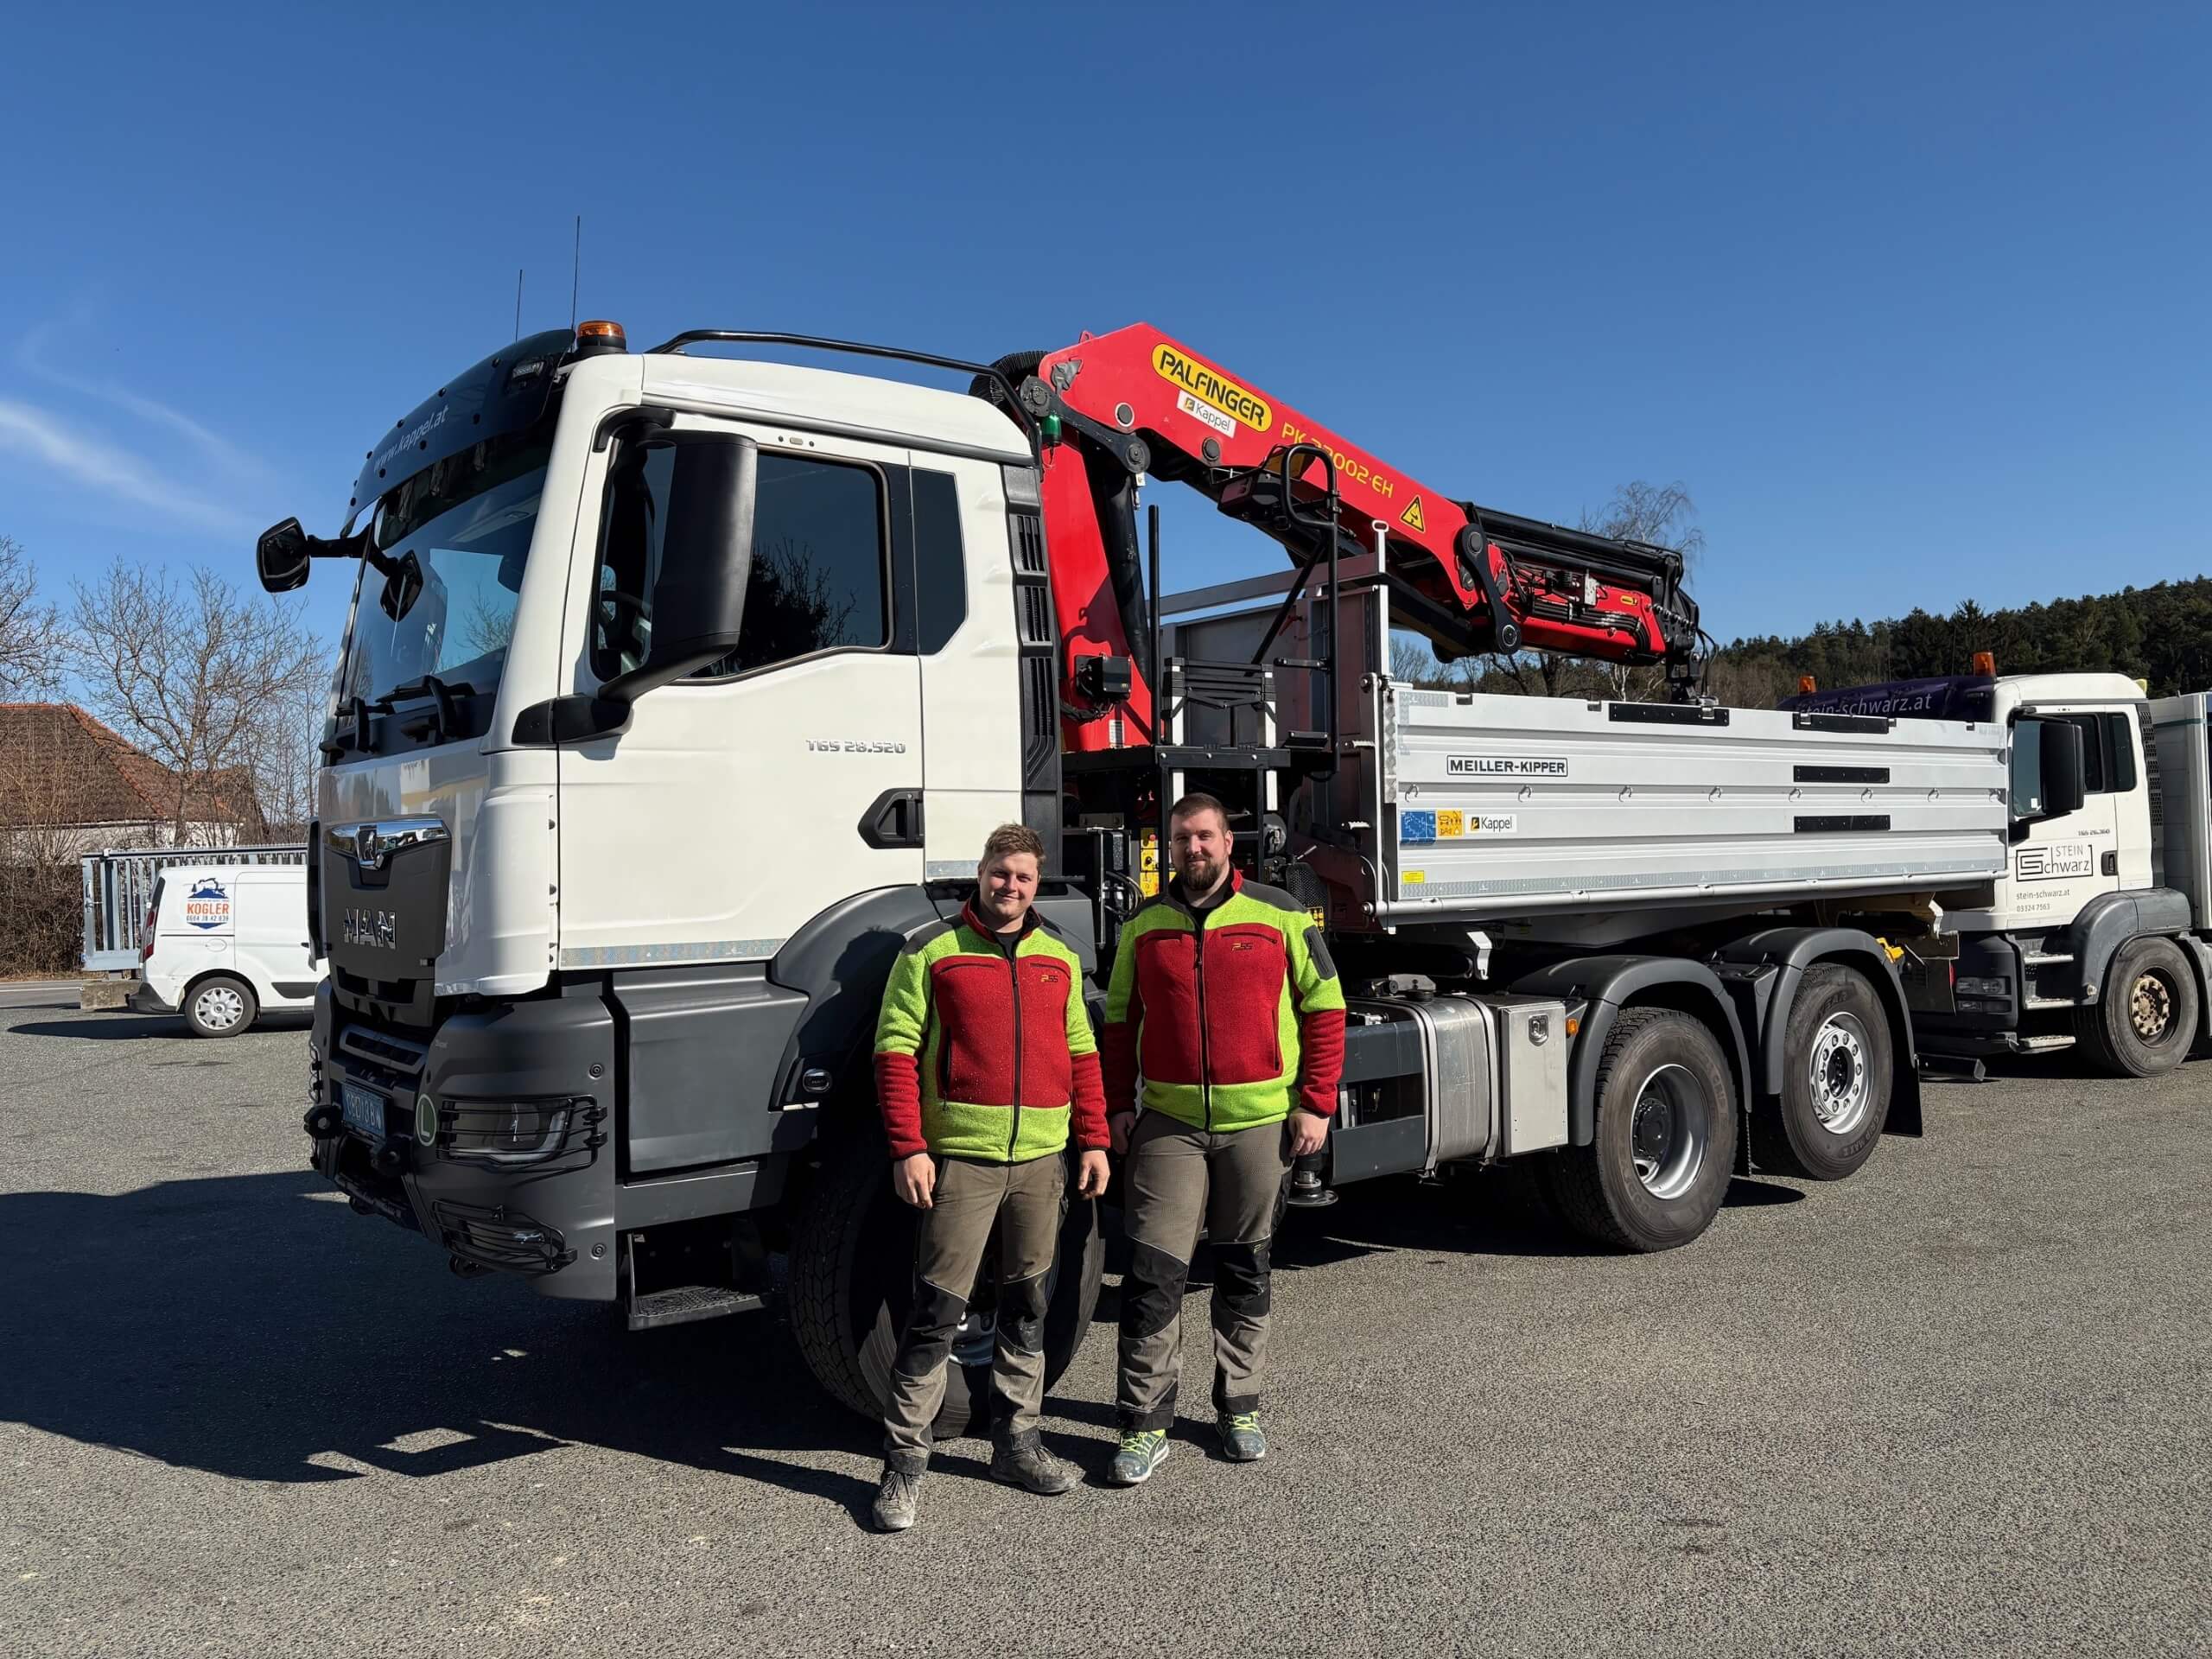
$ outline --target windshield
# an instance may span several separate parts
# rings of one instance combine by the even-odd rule
[[[488,445],[440,462],[380,504],[376,525],[377,551],[365,559],[356,594],[350,650],[340,683],[341,709],[357,697],[372,706],[433,676],[454,694],[495,692],[503,667],[545,476],[546,447],[535,443],[491,454]]]

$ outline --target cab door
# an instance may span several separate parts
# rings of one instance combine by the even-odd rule
[[[911,569],[898,568],[912,503],[906,452],[866,442],[782,433],[747,423],[683,415],[664,443],[614,445],[601,473],[602,510],[582,648],[585,690],[635,665],[651,639],[651,588],[663,558],[705,555],[664,544],[684,447],[750,436],[759,446],[752,566],[739,648],[721,664],[639,698],[626,733],[562,752],[560,767],[561,967],[765,962],[819,911],[852,894],[923,879],[921,677],[911,625]]]
[[[2111,709],[2052,704],[2024,709],[2014,734],[2016,747],[2035,730],[2034,721],[2063,721],[2082,731],[2084,760],[2084,799],[2076,811],[2033,823],[2012,849],[2009,927],[2068,927],[2093,899],[2122,887],[2120,804],[2140,794],[2140,779],[2133,760],[2134,742],[2129,715]]]

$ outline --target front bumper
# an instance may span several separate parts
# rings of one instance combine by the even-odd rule
[[[356,1023],[334,1001],[325,981],[315,1004],[315,1041],[319,1057],[307,1122],[317,1170],[345,1192],[356,1207],[409,1227],[468,1265],[524,1274],[541,1294],[573,1300],[613,1300],[616,1294],[615,1150],[607,1134],[614,1071],[614,1022],[595,994],[550,998],[452,1016],[429,1033],[404,1033]],[[456,1103],[539,1100],[556,1096],[579,1103],[531,1162],[503,1165],[473,1160],[454,1147],[449,1126],[426,1145],[418,1138],[416,1100],[425,1093],[439,1103],[442,1125],[454,1122]],[[360,1106],[365,1090],[383,1101],[381,1134],[363,1122],[378,1115]],[[345,1122],[348,1084],[355,1090],[355,1122]]]

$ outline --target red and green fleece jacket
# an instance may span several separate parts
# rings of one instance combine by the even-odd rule
[[[1343,1066],[1345,1006],[1341,985],[1319,930],[1294,897],[1278,889],[1249,883],[1232,869],[1227,891],[1205,909],[1189,905],[1179,878],[1135,912],[1121,933],[1101,1038],[1106,1091],[1116,1110],[1136,1100],[1138,1074],[1142,1075],[1142,1104],[1199,1129],[1232,1131],[1283,1121],[1294,1106],[1325,1116],[1333,1114]]]
[[[1017,934],[996,933],[970,905],[957,920],[925,927],[908,942],[893,966],[879,1017],[874,1054],[878,1096],[893,1157],[925,1153],[994,1163],[1020,1163],[1063,1152],[1071,1135],[1082,1149],[1105,1148],[1109,1142],[1096,1045],[1084,1003],[1080,961],[1075,951],[1032,909]]]

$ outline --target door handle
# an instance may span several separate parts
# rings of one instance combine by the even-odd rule
[[[920,849],[924,844],[924,798],[920,789],[899,789],[884,791],[865,811],[858,827],[861,837],[868,847],[878,849]]]

